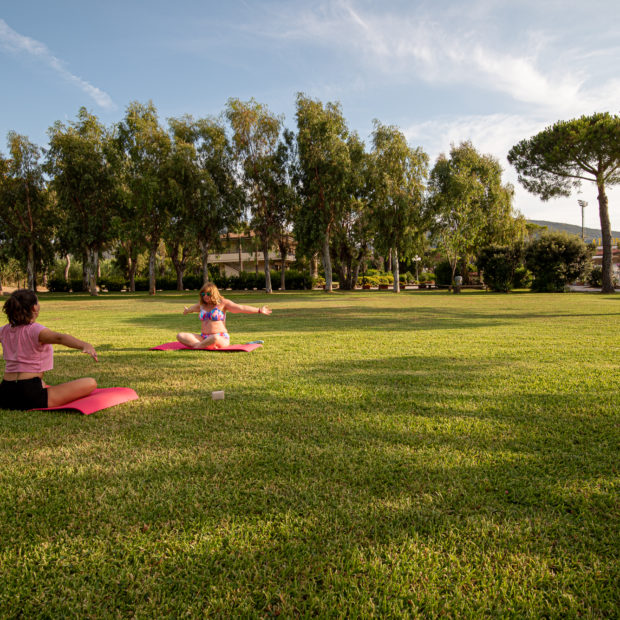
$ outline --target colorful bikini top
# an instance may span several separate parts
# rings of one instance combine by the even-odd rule
[[[201,321],[209,320],[210,321],[225,321],[225,313],[221,310],[216,307],[208,311],[201,308],[199,313],[199,317]]]

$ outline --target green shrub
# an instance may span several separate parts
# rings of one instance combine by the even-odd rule
[[[569,283],[581,277],[587,268],[594,246],[588,246],[577,236],[559,232],[553,232],[543,234],[528,245],[525,252],[526,264],[533,275],[532,289],[541,292],[563,292]]]
[[[177,282],[176,277],[162,277],[160,278],[156,278],[156,290],[177,290]]]
[[[513,280],[513,288],[517,289],[530,288],[532,281],[532,275],[530,271],[524,266],[520,266],[515,269]]]
[[[85,291],[82,278],[74,278],[69,281],[71,291],[76,292],[81,292]]]
[[[69,292],[70,288],[70,282],[65,281],[64,277],[54,277],[48,279],[47,287],[50,292]]]
[[[522,252],[520,246],[516,245],[502,245],[492,244],[482,249],[478,257],[478,268],[483,272],[484,282],[491,290],[499,292],[509,292],[514,287],[514,277],[515,271],[521,260]]]
[[[288,290],[307,290],[311,288],[311,281],[309,274],[296,270],[288,270],[285,274],[285,285]],[[277,282],[280,283],[280,274],[278,271],[277,277]],[[276,285],[272,275],[272,285]]]
[[[203,280],[201,275],[190,274],[183,277],[183,282],[184,288],[192,290],[199,290],[203,284]]]
[[[588,276],[587,280],[588,284],[592,287],[598,288],[602,286],[602,267],[598,266],[593,266]]]
[[[367,275],[358,277],[357,285],[362,286],[365,284],[372,286],[370,287],[375,287],[379,285],[380,276],[376,275]]]
[[[101,278],[99,281],[99,285],[103,288],[110,292],[117,292],[121,291],[125,287],[127,287],[127,284],[123,278],[117,276],[115,277]]]
[[[443,285],[443,286],[452,284],[452,268],[448,260],[444,260],[437,264],[434,271],[435,278],[434,278],[437,285]]]

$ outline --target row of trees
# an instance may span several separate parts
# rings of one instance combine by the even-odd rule
[[[266,291],[272,290],[268,250],[276,245],[284,258],[294,235],[297,256],[322,259],[327,291],[332,289],[334,265],[342,288],[352,288],[365,261],[377,252],[387,257],[394,274],[394,288],[399,291],[399,263],[421,252],[432,239],[450,261],[454,275],[458,262],[474,256],[481,247],[493,243],[500,244],[525,236],[525,220],[512,212],[513,188],[501,182],[501,167],[494,157],[479,154],[470,142],[452,146],[449,155],[441,155],[430,171],[428,157],[421,148],[411,148],[399,128],[375,121],[369,150],[357,134],[349,129],[338,103],[323,103],[299,93],[296,102],[296,133],[284,128],[283,119],[258,102],[230,99],[220,118],[195,119],[190,116],[169,119],[163,128],[153,104],[130,103],[121,122],[107,128],[83,107],[74,122],[54,124],[49,131],[49,147],[44,151],[19,134],[8,134],[9,157],[0,156],[0,255],[17,257],[26,267],[29,287],[36,288],[37,272],[56,255],[80,257],[91,294],[96,294],[97,263],[104,250],[112,250],[123,265],[133,291],[138,255],[149,252],[149,292],[155,293],[155,255],[163,240],[177,273],[178,286],[182,289],[184,271],[191,257],[200,256],[204,280],[208,278],[208,255],[220,248],[222,234],[250,229],[258,236],[264,256]],[[527,148],[510,153],[524,179],[536,167],[524,168]]]

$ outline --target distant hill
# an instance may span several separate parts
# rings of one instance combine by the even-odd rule
[[[547,227],[551,231],[559,231],[581,236],[581,226],[540,220],[527,220],[530,222],[538,225]],[[599,245],[602,234],[600,229],[595,229],[584,227],[584,237],[587,244],[593,240],[595,240]],[[612,231],[611,234],[612,239],[620,239],[620,231]]]

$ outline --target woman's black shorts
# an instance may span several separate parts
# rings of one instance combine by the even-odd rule
[[[48,405],[48,395],[47,388],[43,387],[43,383],[40,377],[33,377],[35,378],[13,381],[3,380],[0,384],[0,408],[4,409],[25,410],[37,408],[46,408]]]

